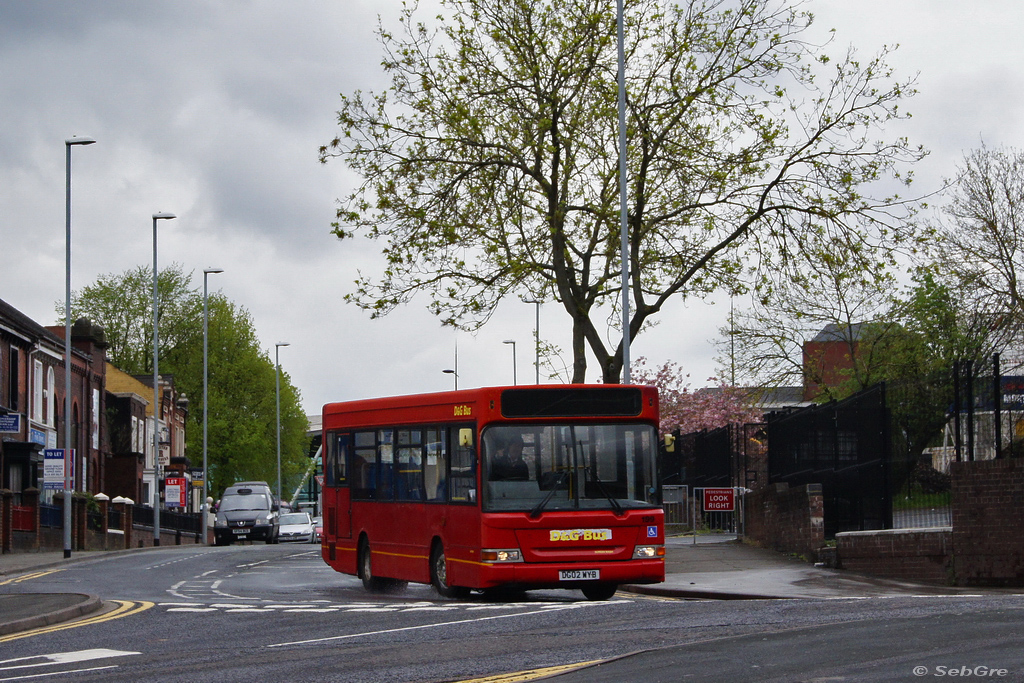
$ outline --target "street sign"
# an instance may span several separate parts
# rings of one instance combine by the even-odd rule
[[[186,507],[187,481],[185,477],[167,477],[165,480],[165,503],[167,507]]]
[[[735,490],[732,488],[705,488],[703,491],[703,499],[704,503],[703,508],[705,512],[733,512],[735,509]]]
[[[56,490],[63,491],[65,487],[65,467],[67,467],[69,472],[73,472],[74,450],[70,448],[68,462],[65,461],[65,449],[44,449],[44,490]]]
[[[21,430],[21,415],[17,413],[6,414],[0,415],[0,433],[19,433]]]

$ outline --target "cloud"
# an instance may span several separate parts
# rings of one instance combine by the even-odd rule
[[[199,274],[208,265],[226,269],[209,283],[250,312],[269,355],[276,341],[290,341],[280,358],[312,413],[325,401],[451,388],[455,345],[459,345],[460,387],[512,382],[512,357],[505,339],[517,339],[517,378],[533,382],[534,306],[511,300],[503,304],[488,326],[475,336],[442,329],[420,298],[380,321],[343,302],[358,269],[381,271],[377,245],[357,240],[338,241],[329,233],[338,198],[352,190],[354,179],[339,162],[320,166],[316,149],[335,135],[339,94],[386,88],[375,31],[378,13],[392,27],[402,7],[398,0],[254,0],[43,1],[0,3],[0,215],[0,297],[44,324],[55,322],[54,304],[64,293],[64,139],[74,134],[95,136],[99,144],[73,150],[74,288],[80,288],[102,275],[152,263],[152,214],[163,209],[180,217],[159,227],[159,263],[177,262]],[[919,72],[920,95],[908,105],[915,116],[899,131],[935,150],[918,172],[922,188],[952,173],[961,152],[979,144],[1022,146],[1022,50],[1016,31],[1022,10],[1013,1],[972,5],[936,0],[834,2],[811,0],[820,28],[837,27],[836,46],[853,43],[869,55],[888,42],[903,44],[892,59],[905,76]],[[681,363],[697,386],[714,373],[712,341],[727,318],[728,306],[677,302],[633,346],[633,357],[646,356],[654,366],[670,359]],[[541,337],[569,349],[569,318],[556,303],[541,309]]]

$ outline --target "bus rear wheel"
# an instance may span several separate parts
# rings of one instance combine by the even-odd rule
[[[435,543],[431,553],[430,568],[431,583],[439,595],[446,598],[461,599],[469,596],[469,589],[462,587],[449,585],[448,580],[447,563],[442,543]]]
[[[584,595],[588,600],[595,601],[602,601],[610,599],[617,592],[618,585],[614,583],[599,583],[581,588]]]

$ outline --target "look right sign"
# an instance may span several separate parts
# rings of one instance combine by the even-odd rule
[[[703,491],[703,508],[705,512],[733,512],[735,509],[735,490],[732,488],[705,488]]]

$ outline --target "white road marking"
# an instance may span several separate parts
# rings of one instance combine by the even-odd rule
[[[486,616],[476,618],[387,629],[376,631],[348,634],[298,641],[271,644],[265,647],[273,648],[324,643],[369,636],[390,634],[409,631],[482,622],[486,621],[551,613],[551,612],[590,606],[605,606],[613,604],[620,604],[627,601],[603,601],[564,605],[559,608],[555,608]]]
[[[123,651],[108,649],[89,649],[77,651],[16,658],[0,661],[0,673],[6,672],[23,671],[27,669],[38,669],[44,667],[73,664],[100,659],[138,655],[142,652]],[[10,677],[0,678],[0,681],[9,681],[83,671],[91,671],[118,667],[115,665],[96,667],[88,669],[78,669],[71,671],[53,671],[27,674]]]

